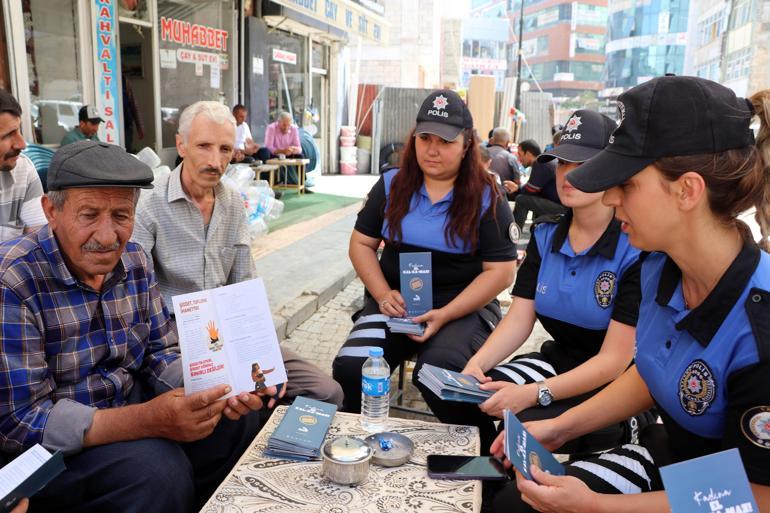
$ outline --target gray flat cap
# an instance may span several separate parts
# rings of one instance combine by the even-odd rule
[[[60,148],[51,160],[47,175],[47,186],[49,191],[54,191],[72,188],[113,187],[152,188],[153,172],[149,167],[119,146],[90,140],[83,140]]]

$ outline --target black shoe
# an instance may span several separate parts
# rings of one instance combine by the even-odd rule
[[[310,189],[306,188],[304,190],[305,193],[309,193],[310,194],[314,193],[314,191]]]
[[[274,196],[276,200],[280,200],[283,194],[282,191],[274,191]]]

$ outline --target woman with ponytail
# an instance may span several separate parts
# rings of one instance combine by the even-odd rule
[[[366,288],[364,308],[354,316],[355,325],[333,364],[334,378],[342,384],[345,395],[344,410],[356,412],[361,408],[361,369],[371,346],[381,347],[392,370],[405,360],[418,353],[415,381],[421,364],[428,363],[460,372],[502,318],[496,296],[512,283],[516,257],[515,239],[518,235],[510,210],[493,177],[484,170],[473,134],[473,121],[469,110],[461,98],[451,90],[439,90],[430,94],[420,107],[415,128],[406,142],[400,168],[385,172],[369,193],[351,236],[349,254],[354,267]],[[385,323],[391,318],[406,317],[406,306],[400,288],[400,254],[425,251],[431,254],[433,309],[411,320],[424,326],[423,336],[392,333]],[[442,410],[442,402],[431,393],[423,396],[434,412]],[[382,258],[377,261],[377,251],[384,240]]]
[[[630,89],[618,98],[619,124],[606,149],[568,175],[567,180],[584,193],[604,191],[603,202],[612,207],[632,245],[649,253],[641,262],[641,302],[637,326],[635,364],[594,397],[555,418],[527,424],[532,435],[552,450],[579,436],[657,405],[663,422],[644,429],[639,446],[628,444],[588,460],[570,461],[565,476],[551,476],[535,469],[532,482],[518,475],[516,484],[497,495],[493,510],[509,512],[670,512],[657,467],[737,447],[761,512],[770,510],[770,332],[770,256],[759,248],[748,227],[736,217],[755,206],[763,235],[762,245],[767,243],[770,95],[767,90],[747,100],[716,83],[701,78],[665,76]],[[755,114],[761,126],[756,140],[749,126]],[[491,449],[502,456],[502,439],[497,439]]]

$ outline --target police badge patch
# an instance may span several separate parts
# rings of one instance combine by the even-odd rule
[[[517,244],[518,244],[520,237],[520,229],[517,224],[518,223],[512,222],[509,226],[509,237],[512,243]]]
[[[708,408],[715,397],[716,393],[716,387],[712,371],[704,361],[699,359],[691,362],[685,370],[680,380],[679,387],[679,394],[680,404],[687,413],[692,416],[698,416],[703,414]]]
[[[612,271],[602,271],[595,281],[594,290],[596,301],[601,308],[608,308],[612,301],[616,276]]]
[[[741,429],[745,437],[754,444],[770,450],[770,406],[757,406],[748,409],[743,414],[740,421]]]

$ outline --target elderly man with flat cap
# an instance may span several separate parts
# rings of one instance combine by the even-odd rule
[[[0,452],[8,460],[38,442],[50,450],[63,450],[67,469],[31,500],[31,511],[58,511],[187,512],[199,506],[229,471],[258,430],[261,398],[250,394],[219,400],[228,391],[225,385],[185,396],[177,337],[150,264],[141,246],[130,241],[139,189],[151,187],[152,171],[118,146],[82,140],[57,151],[48,172],[48,195],[42,199],[48,225],[27,236],[0,244],[0,314],[2,318],[2,357],[0,361]]]

